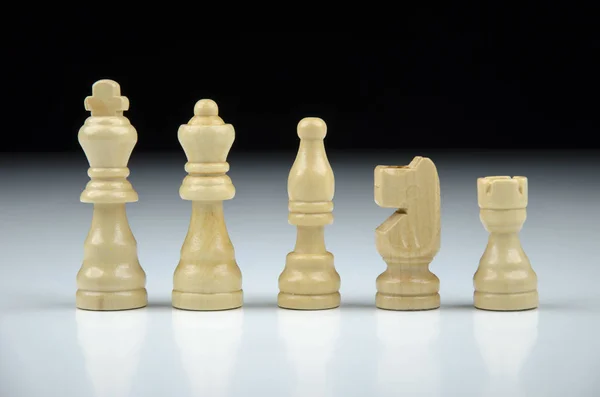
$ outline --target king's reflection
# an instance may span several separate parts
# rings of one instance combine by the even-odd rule
[[[138,368],[141,350],[145,337],[147,325],[147,313],[145,308],[140,310],[105,312],[96,312],[81,310],[76,310],[76,318],[78,341],[84,357],[86,368],[93,386],[96,397],[127,397],[131,395],[132,381]]]
[[[288,310],[280,309],[278,313],[278,334],[284,345],[288,359],[295,369],[296,379],[294,395],[300,397],[325,397],[333,394],[332,390],[331,373],[328,368],[332,358],[340,330],[340,310],[304,311]]]
[[[182,364],[190,382],[193,396],[214,397],[229,395],[231,391],[230,385],[233,380],[233,374],[243,332],[243,309],[207,312],[197,312],[181,310],[173,310],[172,315],[173,334],[180,353]]]
[[[475,310],[473,314],[474,318],[473,324],[476,341],[488,371],[489,376],[484,396],[507,396],[516,397],[528,395],[522,390],[519,380],[519,376],[524,364],[536,344],[538,332],[538,310],[515,312],[495,312],[479,310]]]
[[[440,395],[440,357],[436,345],[440,330],[440,310],[412,312],[401,312],[382,310],[377,310],[376,315],[377,334],[380,342],[380,352],[378,366],[378,380],[377,384],[380,396],[396,396],[403,394],[410,396],[433,396]]]

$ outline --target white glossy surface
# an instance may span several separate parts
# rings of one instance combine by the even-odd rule
[[[294,242],[294,228],[287,224],[285,181],[290,164],[276,163],[265,168],[232,161],[232,172],[239,194],[224,211],[244,278],[246,301],[243,309],[215,313],[178,311],[170,307],[171,280],[187,225],[190,207],[177,197],[184,162],[132,165],[132,179],[143,200],[127,208],[139,246],[141,262],[148,275],[149,307],[141,310],[103,313],[79,311],[74,308],[75,278],[92,209],[76,200],[86,180],[86,163],[70,162],[52,169],[30,168],[38,174],[39,184],[22,186],[25,170],[3,175],[0,279],[0,397],[44,396],[76,397],[362,396],[600,396],[600,303],[598,254],[598,171],[570,161],[581,172],[569,178],[566,170],[551,162],[502,162],[471,168],[466,157],[459,163],[438,158],[442,188],[442,249],[430,268],[441,278],[442,308],[434,311],[412,313],[380,311],[374,307],[375,277],[386,267],[374,248],[373,230],[389,213],[372,203],[372,164],[394,162],[395,156],[383,154],[357,165],[354,158],[331,157],[337,180],[335,222],[326,232],[328,247],[335,255],[342,282],[342,308],[319,312],[288,311],[276,308],[277,277]],[[475,177],[499,173],[524,174],[530,178],[530,212],[522,234],[523,245],[540,278],[540,310],[510,313],[485,312],[472,309],[472,276],[488,237],[477,217]],[[48,211],[42,210],[28,194],[46,185]],[[259,218],[264,222],[262,232],[251,224]],[[263,175],[259,188],[252,176]],[[38,236],[31,246],[32,230]],[[566,210],[561,217],[556,208]]]

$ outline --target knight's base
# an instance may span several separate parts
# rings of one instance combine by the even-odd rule
[[[521,293],[498,294],[475,291],[474,296],[474,306],[479,309],[493,311],[518,311],[534,309],[538,307],[538,290]]]
[[[280,292],[278,295],[278,306],[285,309],[304,310],[319,310],[332,309],[340,306],[341,297],[338,291],[332,294],[318,295],[303,295],[286,293]]]
[[[107,311],[130,310],[145,307],[147,304],[147,292],[145,288],[135,290],[112,292],[102,292],[82,290],[77,290],[76,295],[76,307],[83,310],[100,311]]]
[[[221,293],[214,293],[208,294],[184,292],[176,290],[172,290],[172,306],[177,309],[199,311],[211,311],[228,310],[238,308],[243,305],[243,291],[241,290],[233,292]]]
[[[381,309],[400,311],[407,311],[430,310],[440,308],[440,298],[439,293],[421,296],[410,296],[390,295],[379,293],[376,294],[376,306]]]

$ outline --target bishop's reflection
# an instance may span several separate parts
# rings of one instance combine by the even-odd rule
[[[528,395],[520,388],[519,375],[537,340],[538,330],[538,311],[508,312],[494,312],[479,310],[475,310],[473,323],[475,336],[478,346],[487,368],[489,377],[484,396],[507,396],[516,397]]]
[[[214,397],[229,395],[231,391],[230,387],[243,332],[243,309],[208,312],[197,312],[181,310],[173,310],[172,315],[172,322],[174,338],[179,350],[183,367],[188,377],[191,387],[193,396]]]
[[[76,318],[78,341],[84,357],[86,368],[93,386],[96,397],[126,397],[130,396],[133,378],[138,368],[141,350],[145,338],[147,323],[147,313],[145,309],[110,312],[96,312],[80,310],[76,310]]]
[[[435,396],[440,395],[440,358],[439,353],[435,346],[440,330],[440,310],[413,312],[408,312],[377,310],[376,315],[377,334],[380,342],[380,353],[378,365],[378,379],[377,386],[381,396],[397,396],[403,394],[410,396]]]
[[[302,397],[324,397],[333,395],[328,368],[333,356],[340,330],[340,310],[306,311],[287,310],[283,309],[278,311],[278,326],[279,336],[283,342],[289,362],[294,366],[296,375],[295,396]]]

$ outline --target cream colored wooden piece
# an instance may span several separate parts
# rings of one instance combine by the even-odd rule
[[[77,275],[76,306],[81,309],[94,310],[120,310],[140,308],[147,305],[146,276],[138,260],[137,243],[131,231],[126,212],[126,203],[138,201],[138,196],[127,178],[130,172],[127,166],[130,156],[137,141],[137,131],[123,115],[123,111],[128,110],[129,102],[127,98],[120,95],[120,85],[113,80],[100,80],[92,86],[92,96],[85,98],[85,108],[92,112],[78,132],[78,140],[86,155],[90,166],[88,174],[91,179],[82,193],[80,199],[83,203],[94,203],[94,209],[91,227],[84,244],[84,256],[83,263]]]
[[[197,102],[194,108],[194,115],[186,125],[181,125],[178,131],[179,140],[188,160],[185,169],[188,174],[184,179],[179,192],[182,199],[192,201],[192,213],[188,232],[182,247],[180,261],[174,273],[174,283],[172,295],[172,305],[178,309],[197,310],[223,310],[241,307],[243,303],[242,276],[235,259],[235,252],[226,227],[223,210],[223,201],[232,199],[235,195],[235,188],[230,178],[226,174],[229,170],[229,165],[226,160],[235,138],[234,126],[227,124],[218,115],[218,105],[213,101],[206,98]]]
[[[325,248],[324,226],[333,223],[333,200],[335,184],[334,175],[325,151],[324,141],[327,131],[326,123],[319,118],[308,117],[301,120],[298,125],[297,132],[300,139],[299,151],[289,174],[288,182],[289,210],[288,222],[297,227],[297,238],[294,251],[289,253],[286,258],[285,268],[279,277],[279,286],[278,305],[283,308],[291,309],[312,310],[330,309],[340,306],[340,277],[334,266],[334,256]]]
[[[437,170],[433,162],[428,158],[416,156],[408,166],[376,166],[374,174],[374,190],[375,202],[382,208],[397,208],[397,211],[376,229],[376,248],[387,264],[387,269],[376,279],[376,306],[382,309],[395,310],[420,310],[435,309],[440,306],[439,287],[439,278],[429,270],[429,266],[440,248],[440,191]]]
[[[519,234],[526,219],[526,208],[528,204],[528,180],[524,177],[492,176],[478,179],[477,184],[478,202],[480,209],[480,218],[485,228],[490,233],[488,243],[473,279],[475,291],[474,296],[474,306],[480,309],[500,311],[510,311],[532,309],[538,307],[537,277],[521,245]]]

